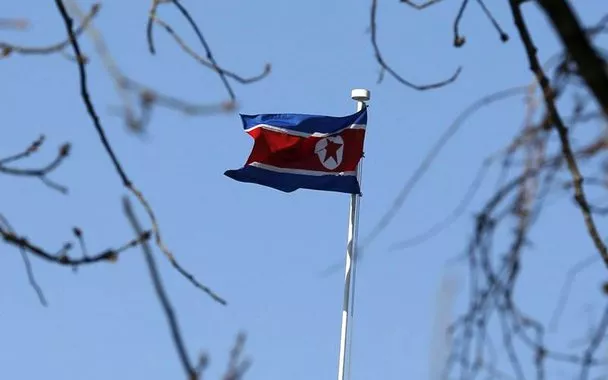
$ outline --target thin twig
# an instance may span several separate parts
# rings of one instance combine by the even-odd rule
[[[590,366],[593,362],[593,356],[595,352],[598,348],[600,344],[605,337],[608,326],[608,307],[606,307],[603,314],[602,318],[593,334],[591,341],[584,354],[581,369],[580,380],[586,380],[588,377]]]
[[[242,333],[238,334],[238,335],[234,346],[230,353],[230,358],[227,369],[224,376],[223,376],[222,380],[240,380],[248,369],[251,364],[249,360],[241,360],[242,353],[244,345],[246,340],[246,336]]]
[[[424,9],[437,4],[443,1],[444,0],[431,0],[424,2],[420,4],[414,3],[413,1],[409,0],[400,0],[402,4],[403,3],[410,6],[415,9],[420,10]]]
[[[9,175],[38,178],[49,187],[62,193],[67,193],[67,188],[48,179],[47,175],[57,169],[69,155],[71,147],[69,143],[62,144],[59,149],[56,157],[48,164],[40,168],[32,168],[24,169],[6,165],[9,164],[13,164],[19,161],[23,160],[39,150],[45,139],[43,134],[26,149],[19,153],[0,159],[0,173]]]
[[[508,34],[502,29],[500,25],[496,19],[489,10],[483,0],[476,0],[478,4],[479,4],[487,18],[489,19],[496,30],[499,34],[502,42],[506,42],[510,39],[509,38]]]
[[[372,0],[370,25],[371,33],[371,41],[377,62],[380,64],[381,68],[387,72],[400,83],[418,91],[423,91],[443,87],[455,81],[458,77],[462,69],[460,66],[452,76],[445,80],[424,85],[415,84],[405,79],[401,76],[388,65],[381,54],[377,41],[377,27],[376,22],[377,0]]]
[[[43,290],[37,282],[34,275],[32,266],[26,251],[24,247],[19,247],[20,252],[23,260],[30,285],[33,288],[37,295],[40,303],[45,307],[47,307],[48,303],[44,294]],[[0,213],[0,223],[4,224],[6,229],[12,234],[16,234],[13,228],[7,219]],[[0,232],[2,229],[0,226]]]
[[[425,242],[441,233],[446,228],[453,224],[465,211],[479,189],[487,173],[491,163],[491,160],[486,160],[481,166],[467,190],[464,196],[451,213],[442,220],[418,235],[392,244],[389,248],[391,250],[400,250],[406,248],[411,248]]]
[[[148,45],[149,51],[153,56],[156,52],[154,43],[153,32],[153,25],[154,25],[153,21],[156,17],[158,6],[162,3],[167,2],[167,0],[152,0],[152,4],[149,13],[149,15],[146,27],[146,37]]]
[[[33,153],[37,152],[44,142],[46,137],[42,134],[39,138],[34,141],[23,151],[5,158],[0,159],[0,166],[29,157]]]
[[[219,72],[220,71],[228,77],[242,84],[248,84],[256,82],[266,77],[270,73],[271,69],[270,64],[266,64],[262,72],[256,76],[248,77],[243,77],[233,72],[217,66],[199,55],[183,41],[183,39],[166,23],[155,16],[153,21],[163,27],[174,39],[179,46],[189,55],[204,66]]]
[[[25,47],[3,42],[0,42],[0,58],[5,57],[13,53],[24,55],[37,55],[54,53],[62,50],[66,47],[70,45],[70,40],[68,39],[48,46],[38,47]],[[102,4],[96,3],[92,5],[90,12],[83,18],[81,25],[73,32],[75,38],[79,36],[86,29],[93,18],[98,14]],[[82,57],[81,55],[76,57]]]
[[[39,177],[44,176],[50,173],[58,168],[66,157],[69,155],[70,147],[69,143],[61,146],[56,157],[48,164],[42,168],[30,169],[24,169],[9,167],[0,164],[0,173],[18,176],[26,176]]]
[[[188,356],[183,339],[175,314],[165,290],[153,256],[150,248],[145,241],[141,245],[155,290],[157,296],[161,303],[165,315],[168,321],[173,341],[179,356],[180,360],[188,379],[193,380],[197,378],[197,374]],[[135,215],[128,198],[125,196],[123,199],[123,209],[134,231],[138,236],[142,234],[142,229]]]
[[[236,101],[236,96],[230,84],[227,79],[225,72],[223,72],[213,56],[210,47],[207,42],[199,28],[197,24],[192,17],[187,9],[182,5],[180,1],[176,0],[171,0],[172,2],[178,9],[186,19],[193,29],[204,49],[206,53],[206,57],[211,63],[213,67],[218,74],[232,101]]]
[[[63,248],[56,254],[51,253],[39,246],[30,242],[27,238],[18,235],[0,226],[0,236],[5,242],[18,248],[23,249],[37,257],[50,262],[61,265],[74,267],[102,262],[115,262],[123,252],[140,244],[150,238],[151,232],[148,231],[137,238],[130,241],[117,249],[108,249],[94,255],[86,256],[79,258],[68,257],[67,253],[73,246],[69,243],[65,244]]]
[[[574,282],[575,278],[579,273],[593,264],[599,259],[596,253],[587,257],[579,262],[568,271],[560,292],[560,296],[549,323],[549,330],[554,331],[558,328],[559,320],[560,319],[569,297],[570,290]]]
[[[459,29],[460,23],[464,14],[464,12],[470,0],[463,0],[453,24],[453,28],[454,38],[453,44],[455,47],[459,47],[463,46],[466,41],[466,39],[460,34]]]

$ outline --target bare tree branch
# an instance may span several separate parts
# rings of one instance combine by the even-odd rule
[[[130,248],[134,247],[143,242],[148,240],[151,232],[147,232],[116,249],[108,249],[94,255],[84,256],[80,258],[76,258],[68,256],[68,252],[72,247],[72,243],[65,243],[58,253],[51,253],[39,246],[29,241],[26,237],[18,235],[11,230],[0,225],[0,237],[7,243],[34,255],[35,256],[49,262],[65,266],[75,267],[103,262],[115,262],[121,254]]]
[[[198,38],[206,53],[206,57],[220,77],[221,80],[228,93],[231,100],[234,101],[236,100],[236,96],[231,86],[226,77],[226,75],[220,68],[212,54],[210,47],[197,24],[191,16],[188,10],[183,6],[179,0],[170,0],[178,9],[186,19],[193,29]]]
[[[166,246],[162,238],[156,217],[150,205],[140,190],[136,188],[126,173],[118,159],[107,138],[89,94],[87,82],[87,75],[85,67],[82,62],[78,62],[79,75],[80,79],[80,94],[97,133],[103,146],[111,160],[118,175],[122,181],[123,185],[135,195],[145,209],[152,222],[152,229],[155,239],[157,245],[170,261],[174,268],[190,281],[193,285],[202,290],[214,300],[225,305],[226,301],[220,297],[208,287],[202,284],[180,265]],[[72,19],[68,14],[62,0],[54,0],[63,20],[72,46],[76,56],[81,56],[81,50],[73,29],[73,23]]]
[[[455,81],[458,77],[461,71],[461,67],[458,68],[452,76],[447,79],[438,82],[422,85],[415,84],[405,79],[401,76],[388,65],[381,54],[377,41],[377,26],[376,22],[377,0],[372,0],[370,28],[371,30],[371,40],[376,59],[380,65],[383,71],[387,72],[400,83],[416,90],[421,91],[433,89],[445,86]]]
[[[437,4],[443,1],[444,0],[431,0],[423,2],[419,4],[412,2],[414,1],[408,0],[400,0],[401,2],[406,4],[410,6],[415,9],[420,10],[424,9]]]
[[[208,361],[205,355],[202,355],[197,365],[193,365],[188,355],[183,336],[175,313],[163,284],[150,247],[145,240],[141,245],[156,294],[162,306],[163,312],[167,319],[169,326],[173,342],[182,366],[188,380],[197,380],[202,379],[202,373],[207,365]],[[229,364],[226,373],[223,377],[223,380],[240,380],[251,363],[247,360],[241,362],[240,358],[245,340],[244,334],[239,334],[235,345],[231,352]],[[137,219],[129,199],[125,196],[123,199],[123,209],[136,235],[140,235],[144,232]]]
[[[204,66],[212,69],[216,71],[220,71],[227,77],[235,80],[240,83],[245,84],[253,83],[265,78],[270,73],[271,69],[270,64],[266,64],[262,73],[251,77],[243,77],[233,72],[220,67],[218,67],[211,62],[205,59],[199,55],[182,40],[170,26],[160,19],[154,16],[152,19],[161,26],[173,37],[176,42],[186,53]]]
[[[518,0],[509,0],[510,6],[514,20],[527,54],[531,70],[535,75],[542,89],[546,107],[560,139],[563,154],[573,179],[575,190],[575,199],[579,206],[589,233],[599,253],[602,257],[606,266],[608,266],[608,249],[600,237],[583,188],[583,178],[573,155],[567,129],[558,111],[554,101],[555,93],[548,80],[540,64],[536,55],[536,48],[529,33],[520,9],[520,4]]]
[[[453,24],[453,28],[454,38],[453,44],[456,48],[464,45],[466,41],[464,37],[460,34],[459,30],[460,22],[461,21],[467,6],[470,0],[463,0]]]
[[[173,341],[179,356],[181,362],[188,379],[196,379],[196,372],[188,356],[182,336],[175,314],[163,285],[159,274],[150,248],[146,242],[143,242],[141,246],[145,256],[146,261],[156,294],[160,301],[165,315],[167,317]],[[123,205],[124,211],[134,231],[137,236],[141,235],[143,230],[135,216],[131,205],[127,197],[123,197]]]
[[[165,3],[171,0],[152,0],[152,4],[149,13],[146,29],[146,37],[148,45],[149,51],[153,56],[156,52],[155,45],[154,46],[153,30],[154,22],[153,22],[156,17],[157,9],[158,11],[158,7],[161,3]]]
[[[45,140],[43,135],[29,145],[30,146],[21,152],[4,158],[0,158],[0,174],[17,176],[38,178],[46,185],[53,189],[65,194],[68,191],[66,187],[49,180],[48,175],[57,169],[69,155],[72,146],[68,143],[61,145],[55,158],[48,164],[40,168],[19,168],[12,166],[16,163],[25,159],[37,152],[38,152]]]
[[[583,270],[595,263],[599,258],[596,253],[582,260],[569,270],[561,290],[559,299],[548,326],[550,330],[556,330],[558,327],[559,321],[568,300],[570,289],[577,275]]]
[[[394,250],[399,250],[412,247],[427,241],[441,233],[446,228],[453,224],[465,211],[474,197],[477,191],[481,185],[488,171],[492,161],[489,159],[484,161],[464,196],[451,213],[443,220],[435,224],[424,232],[410,238],[392,244],[389,249]]]
[[[608,307],[606,307],[604,311],[603,316],[595,332],[593,333],[591,341],[587,349],[585,350],[583,362],[581,366],[581,370],[580,379],[584,380],[588,379],[590,366],[593,362],[593,357],[595,352],[598,348],[600,344],[605,337],[608,327]]]
[[[572,8],[566,0],[538,0],[538,3],[551,21],[554,28],[572,59],[576,62],[578,74],[583,78],[586,84],[597,100],[601,105],[604,113],[608,118],[608,64],[597,52],[592,46],[590,41],[580,24]]]
[[[494,16],[490,11],[485,4],[486,3],[482,0],[476,0],[478,4],[479,4],[487,18],[489,19],[495,29],[499,34],[500,38],[502,42],[506,42],[510,39],[509,38],[508,34],[503,30],[498,22]]]
[[[27,253],[24,247],[19,247],[20,252],[25,265],[26,271],[30,285],[36,293],[40,302],[44,307],[48,307],[48,303],[40,286],[37,282],[34,275],[32,266]],[[15,231],[7,219],[0,213],[0,232],[2,229],[4,224],[4,228],[10,233],[14,235]]]
[[[171,96],[163,94],[127,76],[121,71],[111,55],[101,35],[92,23],[85,31],[90,34],[97,52],[101,58],[106,69],[112,78],[118,93],[122,99],[123,107],[122,113],[125,119],[126,125],[134,132],[141,133],[149,121],[154,106],[160,106],[181,112],[187,115],[210,115],[216,113],[233,111],[236,107],[236,103],[233,99],[215,104],[196,104]],[[136,115],[130,93],[135,93],[140,110],[140,115]],[[71,7],[78,17],[82,18],[84,15],[75,3],[70,1]]]
[[[58,52],[70,45],[69,39],[48,46],[38,47],[24,47],[3,42],[0,42],[0,58],[8,56],[14,53],[24,55],[34,55],[49,54]],[[98,13],[102,4],[94,3],[89,12],[84,18],[81,24],[74,32],[74,36],[77,37],[86,29],[91,21]]]
[[[148,47],[151,54],[156,54],[156,50],[153,37],[153,27],[154,23],[161,25],[176,41],[181,48],[198,62],[216,72],[220,78],[229,96],[231,102],[236,102],[236,95],[227,78],[231,78],[243,84],[252,83],[262,79],[268,75],[270,71],[270,65],[266,64],[263,73],[257,76],[250,78],[245,78],[223,68],[218,64],[213,55],[211,49],[198,25],[193,18],[188,10],[182,4],[179,0],[152,0],[152,4],[149,13],[146,32]],[[170,26],[161,20],[157,15],[159,4],[173,4],[187,21],[195,33],[200,43],[204,49],[206,58],[202,58],[181,39]]]

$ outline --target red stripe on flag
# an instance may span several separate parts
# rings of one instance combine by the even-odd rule
[[[254,145],[246,164],[255,162],[287,169],[299,169],[316,171],[335,172],[354,171],[363,153],[363,148],[365,129],[346,129],[338,134],[327,137],[300,137],[259,128],[248,132],[254,139]]]

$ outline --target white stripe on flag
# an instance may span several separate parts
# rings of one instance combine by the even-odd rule
[[[328,172],[318,171],[299,169],[294,169],[282,168],[257,162],[253,162],[248,165],[252,166],[267,170],[281,173],[294,174],[306,175],[313,176],[322,176],[326,175],[341,176],[356,176],[356,171],[338,172]]]
[[[265,124],[259,124],[245,130],[246,134],[247,133],[254,130],[260,128],[272,131],[296,136],[305,137],[325,137],[336,134],[348,129],[365,129],[367,124],[352,124],[344,128],[334,132],[330,133],[322,133],[318,132],[310,133],[296,131],[288,129]]]

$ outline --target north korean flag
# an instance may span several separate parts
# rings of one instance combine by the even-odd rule
[[[244,130],[254,139],[254,144],[246,164],[241,169],[225,171],[225,175],[237,181],[258,184],[286,192],[292,192],[300,188],[356,194],[360,194],[360,187],[357,177],[357,165],[362,157],[367,119],[367,107],[349,116],[340,117],[302,114],[277,114],[241,115]]]

